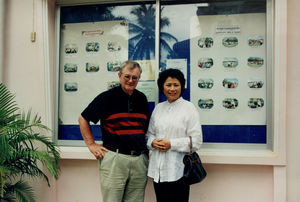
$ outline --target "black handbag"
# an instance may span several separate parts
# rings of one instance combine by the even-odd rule
[[[192,152],[192,139],[190,136],[190,153],[185,155],[183,159],[183,163],[185,164],[184,170],[184,174],[183,176],[185,183],[189,185],[201,182],[206,176],[207,174],[203,166],[200,158],[197,152]]]

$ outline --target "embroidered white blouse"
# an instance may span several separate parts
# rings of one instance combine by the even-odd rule
[[[150,157],[148,172],[148,176],[152,178],[156,182],[170,182],[178,180],[183,176],[184,167],[183,160],[184,155],[190,151],[189,142],[189,136],[192,137],[193,150],[198,150],[202,143],[202,131],[200,123],[199,114],[196,108],[191,102],[187,101],[181,97],[171,103],[167,101],[158,104],[155,108],[152,114],[147,134],[147,145],[150,150],[152,150]],[[152,147],[152,141],[158,138],[165,138],[170,140],[171,147],[167,152],[162,152]]]

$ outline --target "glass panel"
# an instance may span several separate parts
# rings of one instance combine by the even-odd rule
[[[60,50],[59,73],[59,102],[58,125],[58,140],[82,140],[79,128],[77,121],[78,117],[85,107],[100,93],[119,84],[118,73],[121,63],[126,60],[134,60],[140,63],[143,72],[137,88],[145,93],[149,101],[150,109],[154,109],[154,101],[157,99],[154,92],[155,86],[155,36],[155,4],[148,3],[146,4],[106,5],[96,5],[74,6],[61,7],[60,32]],[[96,140],[101,140],[101,133],[99,125],[92,125],[92,130]]]
[[[267,145],[267,139],[267,89],[266,80],[272,75],[267,75],[266,17],[266,0],[252,1],[243,1],[225,0],[223,1],[201,1],[201,3],[178,3],[178,1],[165,1],[161,3],[160,58],[160,69],[173,68],[180,68],[186,76],[187,80],[186,90],[182,97],[194,103],[200,114],[203,127],[203,137],[205,143],[245,143]],[[166,100],[164,96],[159,95],[160,101]]]

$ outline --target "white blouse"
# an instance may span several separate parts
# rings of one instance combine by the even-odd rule
[[[193,150],[198,150],[202,143],[202,131],[198,112],[195,107],[191,102],[187,101],[181,97],[171,103],[167,101],[158,104],[155,108],[152,114],[147,134],[147,145],[150,150],[152,150],[150,157],[148,172],[148,176],[152,178],[156,182],[170,182],[179,180],[183,175],[184,168],[183,159],[184,155],[190,151],[189,144],[189,136],[192,136]],[[167,152],[162,152],[152,147],[152,141],[158,138],[165,138],[170,140],[171,147]]]

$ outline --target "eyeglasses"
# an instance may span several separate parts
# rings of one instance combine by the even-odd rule
[[[124,75],[124,77],[128,82],[131,78],[132,80],[133,81],[135,82],[139,80],[139,77],[136,76]]]

